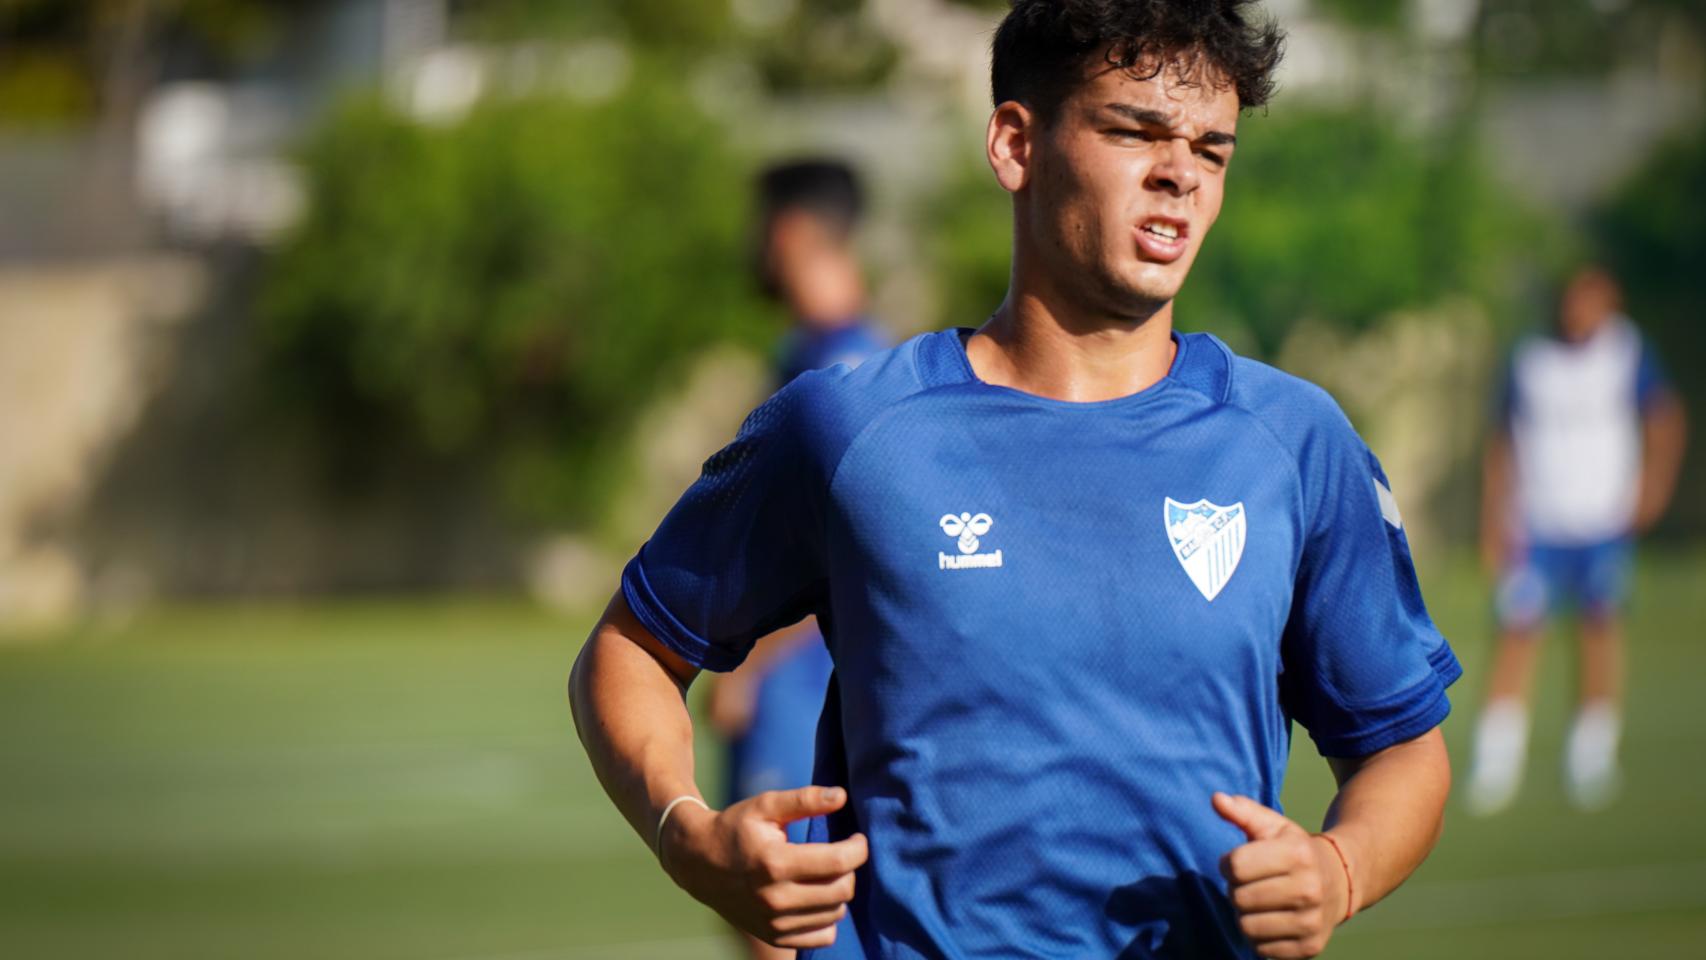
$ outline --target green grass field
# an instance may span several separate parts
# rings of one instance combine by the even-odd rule
[[[0,955],[23,958],[413,958],[419,960],[732,957],[715,921],[670,886],[602,796],[574,738],[562,692],[565,673],[586,628],[512,603],[447,602],[426,604],[220,607],[162,611],[131,624],[0,644]],[[1406,888],[1341,931],[1328,955],[1343,958],[1667,958],[1706,953],[1706,553],[1645,555],[1635,616],[1624,799],[1608,813],[1574,814],[1555,789],[1573,657],[1555,638],[1545,670],[1528,782],[1514,811],[1482,822],[1453,811],[1440,849]],[[1424,570],[1431,606],[1469,668],[1447,728],[1459,770],[1487,647],[1486,596],[1472,568]],[[1325,804],[1327,772],[1300,733],[1287,792],[1289,812],[1309,823]]]

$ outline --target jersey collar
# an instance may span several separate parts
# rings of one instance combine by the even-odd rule
[[[1177,350],[1167,374],[1153,385],[1136,393],[1103,401],[1087,402],[1064,401],[1035,395],[1011,388],[984,383],[976,375],[965,352],[965,341],[975,332],[972,328],[958,327],[935,332],[921,339],[917,358],[919,377],[926,388],[965,385],[1046,406],[1068,409],[1103,409],[1144,404],[1175,386],[1185,386],[1220,400],[1224,399],[1229,379],[1229,355],[1225,346],[1209,334],[1171,332]]]

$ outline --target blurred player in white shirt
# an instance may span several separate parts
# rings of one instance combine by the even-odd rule
[[[1580,627],[1579,700],[1564,759],[1568,798],[1581,809],[1597,809],[1612,802],[1620,781],[1617,759],[1624,661],[1622,610],[1627,595],[1633,537],[1648,530],[1664,512],[1674,488],[1686,435],[1683,409],[1649,345],[1621,310],[1621,294],[1615,279],[1601,267],[1587,266],[1573,273],[1563,292],[1554,330],[1519,340],[1508,364],[1497,423],[1485,457],[1482,538],[1483,558],[1499,575],[1498,610],[1502,628],[1486,703],[1478,721],[1468,799],[1471,810],[1486,815],[1505,809],[1516,796],[1526,758],[1529,694],[1547,614],[1562,608],[1574,611]]]

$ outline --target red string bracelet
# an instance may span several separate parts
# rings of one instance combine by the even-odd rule
[[[1326,833],[1322,832],[1313,835],[1328,842],[1335,852],[1340,862],[1345,875],[1347,886],[1347,899],[1345,915],[1341,923],[1348,921],[1354,913],[1354,883],[1347,859],[1336,840]]]

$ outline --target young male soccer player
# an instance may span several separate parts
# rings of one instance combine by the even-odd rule
[[[579,732],[609,793],[681,887],[748,931],[812,957],[1301,957],[1319,954],[1338,923],[1392,891],[1432,848],[1450,783],[1440,724],[1458,665],[1422,606],[1399,515],[1378,464],[1324,392],[1172,327],[1172,302],[1219,211],[1240,110],[1266,101],[1280,40],[1241,0],[1018,0],[995,37],[988,161],[1013,200],[1014,255],[1009,296],[983,328],[924,334],[849,371],[805,374],[757,410],[635,558],[570,678]],[[682,690],[699,670],[735,667],[753,638],[810,613],[816,614],[836,664],[819,736],[816,788],[765,794],[716,812],[698,800]],[[1276,810],[1294,718],[1306,727],[1341,783],[1323,832],[1315,835]],[[810,817],[813,843],[787,844],[781,824]]]
[[[1565,752],[1565,781],[1568,799],[1581,809],[1600,809],[1615,797],[1620,779],[1617,760],[1623,665],[1621,616],[1631,560],[1631,536],[1649,529],[1666,509],[1675,486],[1686,434],[1682,404],[1666,382],[1652,349],[1622,313],[1617,282],[1602,268],[1590,266],[1577,271],[1565,286],[1552,335],[1524,337],[1513,350],[1502,394],[1501,412],[1485,457],[1482,537],[1484,560],[1501,577],[1498,606],[1502,629],[1484,707],[1478,721],[1468,799],[1470,810],[1483,815],[1501,811],[1514,800],[1526,760],[1528,699],[1546,613],[1564,603],[1573,603],[1580,621],[1580,701]]]
[[[767,291],[787,306],[793,322],[777,359],[781,386],[805,372],[841,364],[854,367],[884,347],[883,338],[866,317],[865,284],[851,240],[863,209],[863,192],[856,174],[846,164],[832,160],[800,160],[773,165],[759,176],[759,274]],[[812,782],[815,732],[833,665],[814,618],[759,639],[737,670],[716,675],[709,702],[711,725],[728,740],[728,800],[731,805],[767,791],[805,786]],[[749,952],[760,960],[793,955],[749,936]],[[791,840],[806,840],[805,821],[788,825]]]

